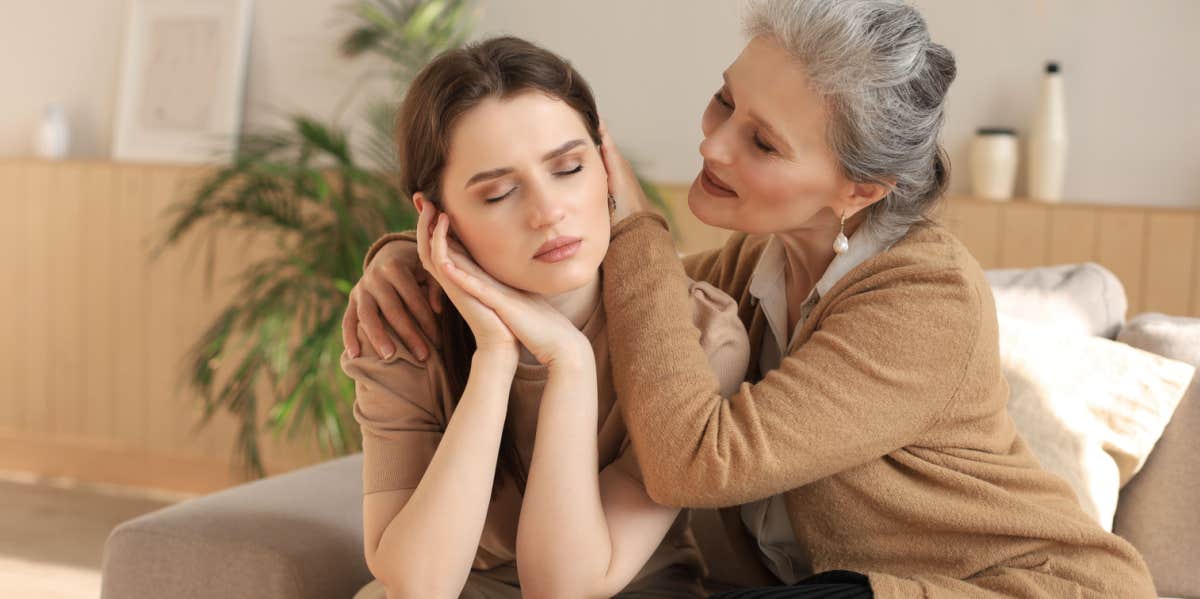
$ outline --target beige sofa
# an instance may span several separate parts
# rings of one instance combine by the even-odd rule
[[[218,597],[228,599],[314,599],[347,598],[372,578],[363,559],[361,524],[361,453],[181,503],[125,522],[112,531],[105,547],[101,597],[111,599]],[[1121,492],[1113,530],[1139,547],[1151,569],[1161,596],[1200,599],[1200,421],[1200,381],[1194,381],[1143,469]],[[1125,321],[1126,299],[1119,280],[1095,263],[1015,271],[989,271],[999,311],[1035,321],[1060,323],[1071,318],[1086,331],[1200,367],[1200,320],[1147,313]],[[696,514],[696,532],[715,580],[737,579],[722,559],[721,533],[711,511]]]

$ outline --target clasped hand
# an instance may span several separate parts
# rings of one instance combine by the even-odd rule
[[[450,217],[426,201],[420,201],[417,231],[418,251],[422,265],[435,279],[470,327],[476,339],[477,351],[513,352],[514,359],[523,345],[539,363],[553,368],[570,360],[574,363],[591,350],[586,338],[569,320],[540,297],[508,286],[498,281],[477,265],[463,246],[449,235]]]

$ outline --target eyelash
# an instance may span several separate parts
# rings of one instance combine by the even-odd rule
[[[752,137],[752,142],[756,147],[756,148],[765,153],[774,153],[775,149],[760,138],[756,132]],[[723,107],[729,110],[733,110],[734,106],[723,98],[719,91],[713,95],[714,100]]]
[[[576,174],[583,170],[583,165],[581,164],[574,168],[566,171],[561,171],[553,173],[554,176],[559,177],[564,177]],[[492,198],[485,198],[485,202],[489,204],[498,202],[506,198],[514,192],[518,187],[513,187],[507,192],[500,196]]]

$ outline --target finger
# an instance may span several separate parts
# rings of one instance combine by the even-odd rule
[[[356,299],[352,290],[342,322],[342,334],[344,347],[352,358],[358,358],[361,354],[361,349],[358,342],[357,335],[357,328],[358,320],[356,312]]]
[[[420,360],[427,358],[428,346],[425,342],[411,313],[405,306],[397,288],[393,287],[391,283],[386,281],[376,281],[368,283],[367,289],[371,297],[379,304],[376,314],[382,314],[383,318],[397,334],[405,347]],[[390,347],[392,345],[381,322],[379,339]],[[381,348],[381,355],[385,358],[392,357]]]
[[[441,284],[445,285],[440,278],[445,276],[444,266],[450,261],[447,252],[446,232],[448,229],[448,217],[443,214],[439,214],[435,223],[434,228],[430,237],[429,249],[430,253],[431,265],[434,270],[433,274],[435,279]],[[454,281],[446,281],[452,286]]]
[[[376,355],[388,358],[394,354],[395,348],[387,337],[383,324],[379,316],[378,306],[369,293],[363,293],[358,304],[358,318],[367,337],[366,341],[374,350]]]
[[[430,265],[429,236],[433,224],[436,222],[437,210],[431,203],[426,201],[422,203],[422,208],[418,214],[417,232],[418,244],[418,253],[423,266],[428,269]]]
[[[430,305],[425,299],[421,286],[411,277],[405,275],[410,271],[405,267],[400,275],[395,268],[386,268],[383,272],[384,277],[396,289],[408,312],[416,321],[418,325],[428,338],[433,340],[435,344],[440,343],[437,320],[433,313]],[[403,319],[403,314],[394,314],[385,307],[384,312],[385,318],[395,326],[398,320]]]
[[[502,285],[488,273],[480,267],[461,245],[454,244],[449,247],[448,256],[451,262],[458,268],[466,272],[472,276],[485,282],[491,284],[498,286]]]

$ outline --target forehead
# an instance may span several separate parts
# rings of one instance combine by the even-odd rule
[[[564,101],[536,91],[527,91],[505,98],[489,98],[467,112],[458,119],[450,135],[447,175],[456,174],[467,177],[482,169],[518,166],[528,160],[540,161],[540,157],[571,139],[589,138],[582,116]]]
[[[770,37],[758,36],[749,41],[739,56],[724,74],[739,108],[744,107],[770,123],[772,127],[793,141],[811,142],[823,140],[827,113],[827,104],[812,86],[805,67]]]

